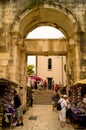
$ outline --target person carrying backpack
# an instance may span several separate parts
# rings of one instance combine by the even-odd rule
[[[58,114],[61,127],[65,127],[66,125],[66,115],[67,103],[65,97],[67,96],[65,95],[61,96],[60,97],[60,98],[58,102],[59,103],[61,104],[61,110],[58,110]]]
[[[52,101],[52,111],[54,111],[54,109],[56,106],[56,94],[55,91],[52,95],[51,99]]]
[[[23,126],[24,125],[23,122],[23,110],[21,100],[19,95],[18,95],[16,90],[15,89],[13,93],[14,97],[14,104],[16,111],[17,118],[17,122],[16,126],[21,126],[19,125]]]
[[[55,92],[52,94],[52,108],[53,112],[55,107],[56,108],[57,103],[60,97],[60,94]]]

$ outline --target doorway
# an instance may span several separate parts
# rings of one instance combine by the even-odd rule
[[[52,79],[54,78],[47,78],[48,80],[48,89],[52,89],[53,85],[52,87]]]

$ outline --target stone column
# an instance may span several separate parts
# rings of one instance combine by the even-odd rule
[[[3,28],[2,31],[0,29],[0,77],[4,78],[8,78],[8,70],[9,56],[9,46],[8,48],[9,40],[9,36],[10,35],[6,34],[7,33],[3,31]]]
[[[20,60],[19,56],[20,50],[19,50],[17,45],[19,41],[20,37],[19,39],[19,35],[16,31],[15,33],[11,32],[10,35],[10,39],[9,43],[10,41],[9,46],[9,67],[8,71],[9,75],[9,79],[19,83],[19,77],[20,69],[19,66],[20,68],[19,64]]]
[[[75,46],[75,60],[74,73],[75,82],[78,82],[76,81],[80,80],[80,69],[81,55],[80,47],[81,43],[81,38],[82,32],[77,32],[75,35],[75,40],[74,38]]]
[[[27,97],[26,98],[27,84],[26,84],[26,76],[28,76],[26,75],[26,68],[27,68],[27,59],[26,59],[26,51],[24,45],[23,47],[22,46],[20,51],[20,84],[22,86],[22,93],[21,93],[21,89],[20,90],[21,99],[23,101],[23,106],[24,106],[24,108],[26,107],[26,102],[27,100],[26,100]],[[21,94],[22,94],[22,95]]]
[[[13,81],[17,82],[19,85],[18,91],[20,94],[22,102],[24,107],[26,106],[26,51],[24,41],[20,36],[21,35],[17,32],[11,32],[10,35],[10,53],[9,68],[9,78]],[[21,86],[22,88],[22,94],[21,91]]]
[[[74,77],[73,72],[74,74],[73,70],[74,62],[73,64],[74,60],[74,56],[75,50],[74,49],[75,45],[74,44],[74,40],[73,39],[69,39],[69,42],[67,46],[67,58],[66,56],[67,60],[66,59],[67,63],[67,83],[69,87],[74,81]]]
[[[67,49],[67,72],[68,84],[69,86],[76,82],[80,79],[80,52],[81,54],[80,49],[80,35],[81,34],[77,33],[76,32],[75,37],[74,39],[70,39],[69,42]]]

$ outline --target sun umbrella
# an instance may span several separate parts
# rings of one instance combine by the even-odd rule
[[[38,76],[28,76],[32,79],[37,80],[39,81],[43,79],[42,78]]]

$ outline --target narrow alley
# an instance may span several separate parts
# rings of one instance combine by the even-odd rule
[[[66,124],[66,127],[65,128],[61,128],[58,120],[58,112],[56,111],[52,111],[52,106],[50,105],[33,105],[33,107],[28,110],[24,115],[24,126],[20,126],[12,128],[10,128],[10,130],[14,129],[15,130],[74,130],[74,129],[71,124]]]

